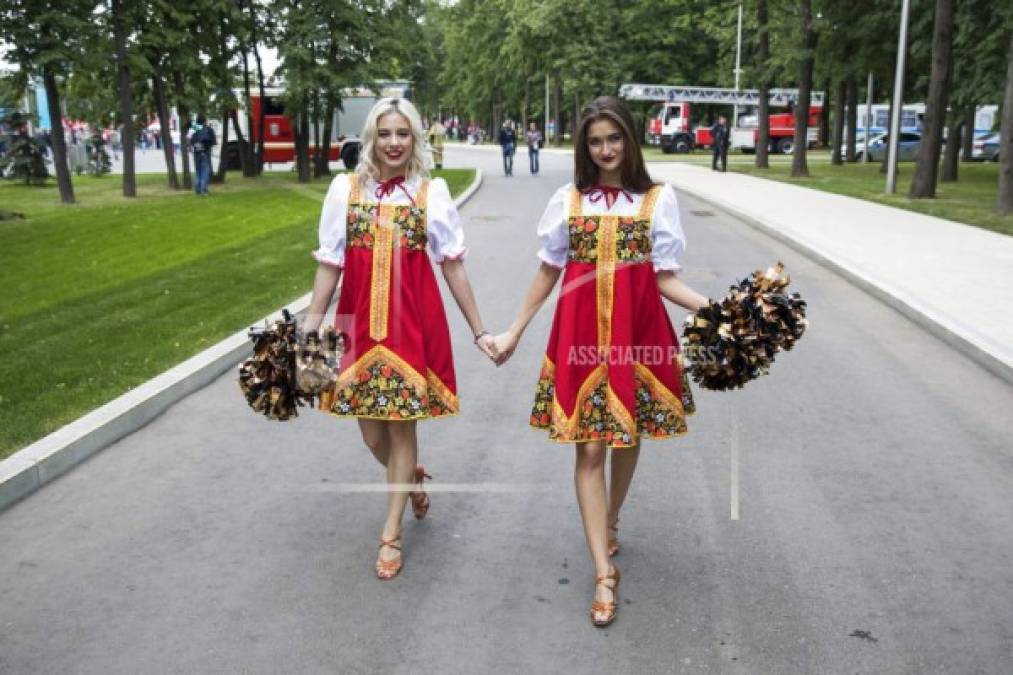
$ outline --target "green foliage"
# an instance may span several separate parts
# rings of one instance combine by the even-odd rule
[[[12,111],[6,115],[0,125],[10,132],[3,136],[4,151],[0,158],[0,175],[12,180],[21,181],[25,184],[43,184],[48,177],[45,154],[46,150],[43,143],[27,134],[28,116],[18,111]]]

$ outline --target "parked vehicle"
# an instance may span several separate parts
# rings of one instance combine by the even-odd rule
[[[999,161],[1000,133],[994,133],[989,135],[975,139],[972,146],[972,159],[979,161]]]
[[[921,134],[913,132],[901,132],[898,147],[898,161],[912,161],[916,159],[920,150]],[[882,134],[871,139],[869,143],[869,157],[871,161],[882,161],[888,152],[889,134]],[[864,145],[859,147],[856,158],[860,161],[864,158]]]

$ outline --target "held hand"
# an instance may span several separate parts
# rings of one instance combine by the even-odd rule
[[[495,362],[496,358],[496,354],[494,348],[494,339],[492,335],[486,333],[479,338],[476,342],[476,346],[491,360]]]
[[[518,338],[508,331],[500,334],[495,337],[493,341],[494,342],[493,349],[495,355],[494,359],[497,366],[504,364],[510,358],[518,343]]]

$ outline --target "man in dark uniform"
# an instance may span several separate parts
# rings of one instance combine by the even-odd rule
[[[727,153],[730,142],[730,135],[728,127],[727,120],[724,116],[719,116],[717,123],[711,128],[712,142],[712,170],[718,170],[718,161],[720,160],[721,166],[720,171],[726,171],[727,163]]]

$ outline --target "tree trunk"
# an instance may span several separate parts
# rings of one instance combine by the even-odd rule
[[[317,154],[317,166],[316,175],[331,175],[329,167],[329,160],[331,145],[331,139],[333,135],[333,123],[336,106],[336,100],[334,96],[328,93],[325,98],[326,102],[323,135]]]
[[[172,142],[169,115],[164,88],[164,84],[160,72],[160,66],[156,65],[155,70],[151,77],[157,115],[160,123],[160,135],[166,162],[168,186],[175,190],[181,189],[179,183],[175,167],[174,151]]]
[[[554,83],[555,85],[552,89],[553,102],[552,102],[554,117],[554,136],[553,140],[556,145],[559,145],[562,136],[561,131],[562,127],[561,92],[562,83],[559,78],[556,78]]]
[[[264,162],[264,145],[266,90],[262,64],[258,48],[257,21],[255,10],[255,3],[249,3],[251,32],[251,42],[257,70],[260,101],[257,118],[256,151],[256,168],[258,174],[262,173]]]
[[[232,123],[235,131],[239,150],[239,157],[241,166],[241,170],[244,176],[251,176],[256,174],[251,172],[252,168],[249,164],[252,160],[252,154],[249,150],[249,145],[242,132],[239,122],[237,110],[234,108],[229,111],[228,116]]]
[[[973,160],[973,147],[976,118],[976,106],[972,104],[966,108],[964,119],[964,126],[965,132],[962,138],[962,161],[969,162]]]
[[[857,121],[858,99],[858,87],[857,82],[854,77],[848,77],[846,84],[846,96],[847,116],[846,120],[847,128],[847,137],[845,157],[846,161],[850,163],[856,162],[857,158]]]
[[[177,70],[173,74],[175,86],[177,94],[180,98],[177,102],[177,107],[180,123],[180,141],[181,163],[183,178],[182,184],[184,189],[192,189],[192,183],[189,159],[189,145],[187,137],[187,132],[189,129],[189,116],[190,112],[186,104],[181,100],[184,89],[184,80],[181,72]]]
[[[242,63],[244,86],[244,111],[246,126],[248,133],[252,129],[251,96],[251,83],[248,62],[248,53],[245,45],[241,45],[242,53]],[[252,177],[258,175],[258,171],[255,163],[252,138],[248,141],[244,140],[241,144],[241,151],[243,154],[243,175],[246,177]]]
[[[800,0],[800,9],[802,44],[802,54],[800,66],[799,96],[795,111],[795,133],[791,177],[809,177],[806,158],[808,122],[813,77],[816,41],[816,35],[813,24],[811,0]]]
[[[830,120],[827,114],[830,102],[825,100],[823,108],[823,114],[820,115],[820,121],[817,142],[819,146],[826,147],[829,138],[831,134],[830,125]],[[825,83],[824,90],[826,99],[831,97],[832,87],[831,81],[828,79]],[[839,96],[839,92],[834,92],[832,96],[843,99],[843,96]],[[836,110],[836,101],[833,101],[834,105]]]
[[[843,159],[841,150],[843,142],[845,107],[845,102],[847,86],[846,82],[843,80],[837,83],[837,88],[834,95],[833,129],[831,141],[832,148],[831,155],[831,164],[836,165],[843,165]]]
[[[768,156],[770,141],[769,112],[769,83],[767,72],[769,57],[769,34],[767,0],[757,0],[756,16],[757,20],[757,33],[756,66],[760,74],[758,110],[758,121],[759,125],[756,146],[756,154],[755,163],[757,168],[769,168]]]
[[[61,200],[64,204],[71,204],[76,203],[68,164],[60,98],[55,76],[51,65],[47,64],[43,68],[43,77],[50,113],[52,129],[52,144],[55,168]]]
[[[213,182],[217,184],[226,182],[227,164],[227,154],[226,150],[229,142],[229,118],[227,113],[222,116],[222,137],[220,147],[220,156],[218,169],[213,178]]]
[[[311,170],[308,153],[310,124],[308,111],[304,108],[299,114],[295,143],[296,145],[296,165],[299,183],[306,183],[311,181]]]
[[[311,174],[314,178],[319,176],[319,154],[321,149],[320,124],[320,108],[319,95],[315,95],[312,110],[312,118],[313,150],[310,163],[311,167]]]
[[[932,50],[932,64],[921,144],[909,194],[913,198],[935,197],[938,174],[939,157],[942,144],[942,133],[945,124],[948,92],[952,68],[952,49],[954,18],[954,0],[936,0]]]
[[[947,139],[944,148],[943,160],[941,169],[940,178],[940,182],[956,182],[958,179],[959,153],[962,129],[964,121],[961,118],[958,111],[954,111],[951,115],[951,120],[948,128]]]
[[[127,54],[125,20],[124,22],[122,0],[112,0],[111,8],[114,34],[118,81],[119,111],[122,124],[121,138],[123,163],[122,192],[125,197],[136,197],[135,139],[133,94]]]
[[[1010,42],[1007,59],[1007,71],[1003,104],[1000,134],[1000,164],[997,209],[998,213],[1003,215],[1013,213],[1013,31],[1011,31]]]

